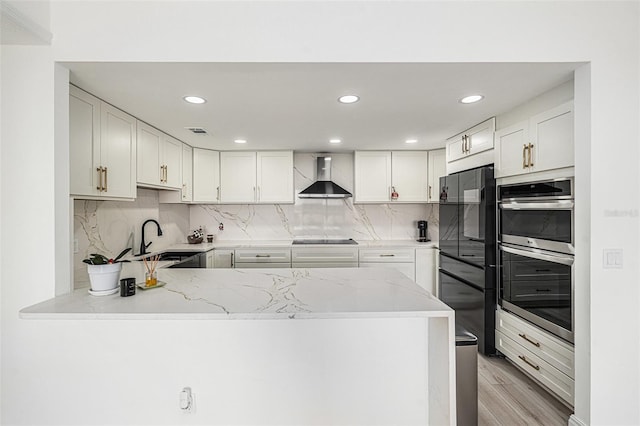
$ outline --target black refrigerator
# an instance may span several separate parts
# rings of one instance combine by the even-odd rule
[[[478,337],[478,350],[484,354],[495,354],[496,267],[496,200],[494,170],[492,165],[453,174],[440,178],[439,231],[440,264],[439,269],[439,298],[455,310],[456,325],[462,327]]]

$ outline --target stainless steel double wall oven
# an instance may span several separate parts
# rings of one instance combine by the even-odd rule
[[[574,339],[574,190],[573,179],[563,179],[498,186],[498,222],[499,304],[505,309],[572,343]]]

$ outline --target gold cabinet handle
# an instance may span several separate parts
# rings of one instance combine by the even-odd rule
[[[395,257],[395,254],[381,254],[378,256],[383,257]]]
[[[182,185],[182,198],[185,199],[186,199],[186,185],[184,182]]]
[[[462,136],[461,150],[464,155],[465,152],[465,135]]]
[[[527,341],[535,346],[539,348],[541,345],[540,343],[532,340],[527,336],[524,333],[520,334],[521,333],[517,334],[523,339]]]
[[[104,174],[104,191],[107,192],[108,192],[108,171],[107,167],[105,167],[103,168]]]
[[[527,144],[524,144],[523,147],[522,154],[522,158],[523,162],[522,165],[523,169],[526,169],[527,167],[527,157],[526,155],[528,148]]]
[[[96,188],[97,190],[101,192],[103,190],[102,183],[102,167],[97,167],[96,170],[98,172],[98,176],[99,180],[98,185]]]
[[[269,254],[256,254],[255,257],[258,258],[269,258],[272,256]]]
[[[217,189],[217,193],[216,200],[218,200],[219,202],[220,198],[220,188],[218,185]]]
[[[468,154],[470,151],[470,139],[468,135],[465,135],[466,142],[465,145],[465,149]]]
[[[528,360],[525,356],[519,355],[518,357],[527,364],[539,372],[540,368],[539,366],[534,364]]]
[[[534,145],[530,143],[529,146],[529,167],[533,167],[534,166],[533,159],[533,149]]]
[[[428,199],[431,200],[432,194],[432,187],[430,184],[428,187]]]

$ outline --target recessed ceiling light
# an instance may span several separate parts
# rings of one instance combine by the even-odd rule
[[[238,139],[234,140],[234,143],[239,144],[243,144],[247,143],[247,141],[243,139]]]
[[[331,139],[328,141],[332,144],[337,144],[341,143],[341,139]]]
[[[482,95],[469,95],[471,96],[467,96],[459,100],[460,103],[467,104],[474,103],[479,101],[483,99],[485,97]]]
[[[194,104],[202,104],[206,102],[206,101],[204,98],[196,96],[186,96],[183,98],[186,102]]]
[[[360,98],[356,95],[345,95],[343,96],[342,96],[337,100],[341,103],[348,104],[357,102],[359,99]]]
[[[418,142],[417,139],[408,139],[404,142],[408,144],[413,144]]]

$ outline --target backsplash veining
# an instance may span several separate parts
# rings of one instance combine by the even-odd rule
[[[185,243],[188,232],[203,225],[207,233],[215,234],[218,241],[231,240],[289,240],[295,238],[353,238],[357,240],[386,240],[413,239],[417,237],[416,220],[428,220],[428,236],[433,241],[438,241],[438,204],[353,204],[353,198],[341,199],[295,199],[295,205],[199,205],[159,204],[158,191],[138,188],[136,201],[130,202],[74,200],[74,238],[77,242],[78,251],[74,255],[74,284],[76,288],[88,285],[87,269],[82,262],[89,254],[99,252],[113,257],[126,247],[133,247],[136,254],[139,250],[142,224],[146,219],[156,219],[161,224],[163,236],[157,237],[155,227],[150,224],[146,230],[146,240],[153,242],[149,250],[157,251],[177,243]],[[314,181],[317,154],[297,152],[294,156],[294,182],[296,194]],[[332,180],[353,194],[353,153],[332,154]],[[224,231],[218,231],[218,223],[224,223]]]
[[[351,238],[363,240],[385,240],[412,239],[417,237],[416,220],[427,220],[429,224],[429,238],[436,242],[438,238],[438,205],[430,204],[353,204],[353,198],[341,199],[300,199],[296,197],[295,204],[269,205],[194,205],[190,207],[190,225],[193,229],[203,225],[208,233],[215,234],[218,240],[283,240],[295,238]],[[316,159],[319,154],[305,153],[294,153],[294,184],[296,194],[314,182]],[[332,156],[332,180],[352,193],[354,186],[353,153],[334,154]],[[224,223],[224,231],[218,231],[218,223]]]
[[[126,247],[132,247],[135,254],[139,251],[141,235],[141,227],[143,222],[148,219],[155,219],[161,224],[163,235],[158,238],[156,229],[153,224],[148,224],[145,235],[147,242],[153,242],[149,249],[156,251],[177,243],[186,242],[186,235],[189,229],[189,207],[185,205],[158,204],[158,191],[138,188],[136,201],[131,202],[74,200],[74,238],[77,242],[78,251],[74,255],[74,284],[76,288],[85,285],[88,281],[86,265],[81,261],[92,253],[100,253],[113,257]]]

